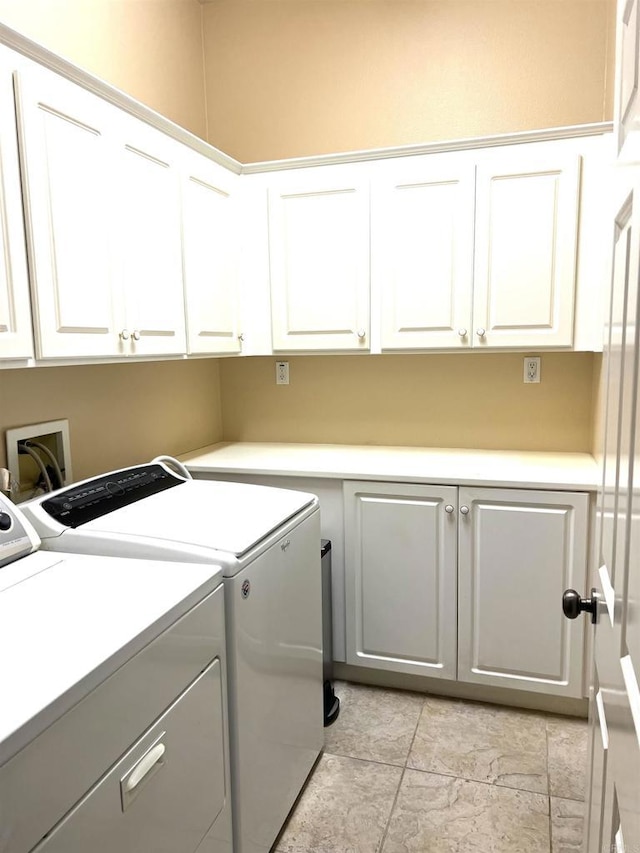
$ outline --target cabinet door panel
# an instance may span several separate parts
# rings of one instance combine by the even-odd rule
[[[582,697],[582,653],[584,625],[565,620],[560,604],[565,588],[583,589],[586,575],[586,556],[588,496],[581,494],[465,488],[460,490],[460,504],[469,507],[470,512],[459,520],[459,680],[567,696]]]
[[[403,168],[396,166],[397,176],[379,179],[372,187],[372,279],[381,293],[381,349],[469,347],[470,335],[458,333],[470,330],[472,299],[475,168],[471,163],[430,156],[427,162]]]
[[[183,233],[188,336],[188,352],[193,353],[236,353],[240,351],[238,311],[239,220],[237,216],[237,199],[235,195],[238,178],[204,158],[190,158],[188,173],[183,182]]]
[[[32,74],[20,78],[19,95],[20,134],[23,157],[27,227],[33,282],[37,351],[39,358],[112,355],[118,353],[118,339],[115,330],[111,241],[112,215],[110,184],[113,180],[113,150],[109,135],[116,111],[74,85],[52,75]]]
[[[572,345],[580,160],[578,155],[555,154],[551,151],[544,157],[515,157],[481,163],[478,167],[477,190],[473,345],[499,347],[568,346]]]
[[[274,350],[329,350],[368,349],[369,315],[369,224],[368,191],[364,184],[344,176],[340,179],[325,174],[322,182],[302,181],[269,190],[269,210],[273,344]]]
[[[15,110],[10,59],[0,50],[0,278],[0,358],[27,358],[33,356],[33,345],[29,301],[29,285],[26,261],[18,153],[16,139]]]
[[[140,337],[132,342],[132,353],[139,355],[184,353],[186,348],[183,284],[179,179],[173,160],[177,156],[178,146],[158,132],[132,121],[125,128],[125,142],[120,151],[122,212],[120,238],[121,254],[120,259],[125,311],[125,324],[130,332],[138,332]]]
[[[374,483],[348,483],[344,485],[345,509],[345,555],[347,627],[347,664],[454,679],[456,674],[455,652],[456,596],[455,567],[455,513],[445,513],[445,505],[457,506],[456,488]]]

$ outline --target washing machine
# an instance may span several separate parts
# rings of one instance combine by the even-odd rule
[[[130,467],[87,480],[21,505],[41,537],[44,548],[82,553],[221,565],[225,592],[234,844],[235,853],[266,853],[270,850],[323,747],[323,688],[321,586],[319,505],[314,494],[231,482],[193,480],[180,463],[163,457],[148,464]]]
[[[39,538],[19,509],[0,495],[0,776],[0,849],[5,853],[114,853],[138,853],[141,849],[162,853],[233,853],[227,717],[224,608],[224,590],[219,566],[185,564],[177,574],[176,564],[38,550]]]

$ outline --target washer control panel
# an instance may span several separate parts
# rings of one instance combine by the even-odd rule
[[[178,485],[183,484],[185,480],[175,475],[159,464],[154,463],[121,470],[85,481],[76,485],[60,490],[41,502],[42,509],[64,526],[74,528],[147,497]]]
[[[0,494],[0,568],[30,553],[37,548],[39,543],[28,522],[23,519],[19,509],[9,500]]]

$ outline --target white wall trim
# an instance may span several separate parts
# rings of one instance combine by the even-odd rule
[[[325,165],[358,162],[435,153],[441,153],[482,148],[582,137],[603,135],[613,130],[613,122],[600,122],[589,124],[568,126],[482,137],[473,137],[435,142],[322,155],[251,163],[242,165],[242,174],[253,174],[295,168],[302,168]]]
[[[243,164],[101,79],[57,55],[43,46],[0,22],[0,43],[59,74],[151,125],[173,138],[237,174],[251,174],[334,164],[362,162],[398,157],[447,152],[605,134],[613,130],[613,122],[604,122],[506,134],[365,150]]]
[[[241,173],[242,165],[236,160],[165,117],[87,71],[62,58],[38,43],[0,23],[0,43],[79,85],[207,157],[237,174]]]

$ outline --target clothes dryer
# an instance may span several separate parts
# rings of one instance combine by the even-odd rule
[[[44,548],[83,553],[221,565],[224,580],[227,644],[234,848],[237,853],[268,853],[323,747],[322,631],[319,505],[316,496],[301,492],[229,482],[193,480],[181,465],[165,459],[113,472],[74,485],[21,505],[42,539]]]

